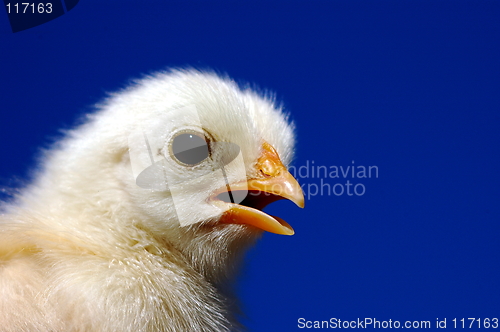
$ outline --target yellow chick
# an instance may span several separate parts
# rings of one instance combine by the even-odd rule
[[[294,231],[285,221],[261,211],[268,204],[282,198],[289,199],[302,208],[305,201],[300,186],[286,168],[292,158],[294,143],[293,126],[274,101],[247,88],[243,89],[230,79],[208,72],[187,69],[161,72],[138,81],[128,88],[109,97],[77,128],[69,132],[51,149],[46,151],[34,180],[11,201],[3,204],[0,219],[0,331],[68,332],[73,331],[234,331],[240,328],[232,312],[233,302],[222,289],[232,278],[242,254],[266,231],[288,235]]]

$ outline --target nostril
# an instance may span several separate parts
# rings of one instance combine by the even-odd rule
[[[268,174],[262,170],[260,170],[260,174],[261,173],[263,177],[267,178],[271,176],[272,175]]]

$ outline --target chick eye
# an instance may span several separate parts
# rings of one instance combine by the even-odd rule
[[[197,133],[183,133],[176,136],[173,140],[171,144],[171,150],[173,157],[183,164],[193,166],[200,163],[204,160],[209,157],[209,148],[205,137]]]

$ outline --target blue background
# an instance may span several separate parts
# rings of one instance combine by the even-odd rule
[[[499,144],[500,140],[500,1],[300,1],[272,2],[174,1],[81,1],[72,11],[43,25],[13,35],[5,13],[0,13],[1,66],[0,177],[3,186],[15,183],[8,179],[25,177],[29,169],[35,167],[34,155],[55,137],[108,93],[125,86],[129,79],[169,67],[190,65],[203,68],[214,68],[244,82],[252,82],[276,92],[297,124],[298,143],[295,167],[309,164],[346,167],[351,165],[378,166],[379,178],[349,180],[353,183],[362,183],[366,189],[364,196],[328,195],[310,197],[302,211],[289,202],[279,201],[267,209],[291,223],[297,233],[291,237],[268,234],[248,254],[238,287],[246,316],[243,321],[251,331],[295,331],[300,317],[310,320],[373,318],[380,320],[425,320],[448,319],[468,317],[485,318],[500,317],[500,208]],[[301,178],[305,188],[321,184],[318,178]],[[323,179],[332,186],[349,179]]]

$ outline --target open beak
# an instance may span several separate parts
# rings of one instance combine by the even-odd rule
[[[291,175],[283,164],[274,148],[266,142],[264,142],[262,148],[263,153],[257,162],[257,168],[260,174],[255,178],[250,179],[245,183],[237,183],[230,186],[233,193],[239,190],[248,190],[247,196],[238,204],[230,203],[231,207],[221,216],[220,223],[245,224],[250,225],[269,232],[285,235],[293,235],[294,231],[292,227],[282,219],[278,217],[268,215],[262,211],[268,204],[281,199],[286,199],[290,200],[300,207],[304,208],[304,196],[301,187],[295,178]],[[223,193],[227,194],[227,190],[222,189],[218,194]]]

